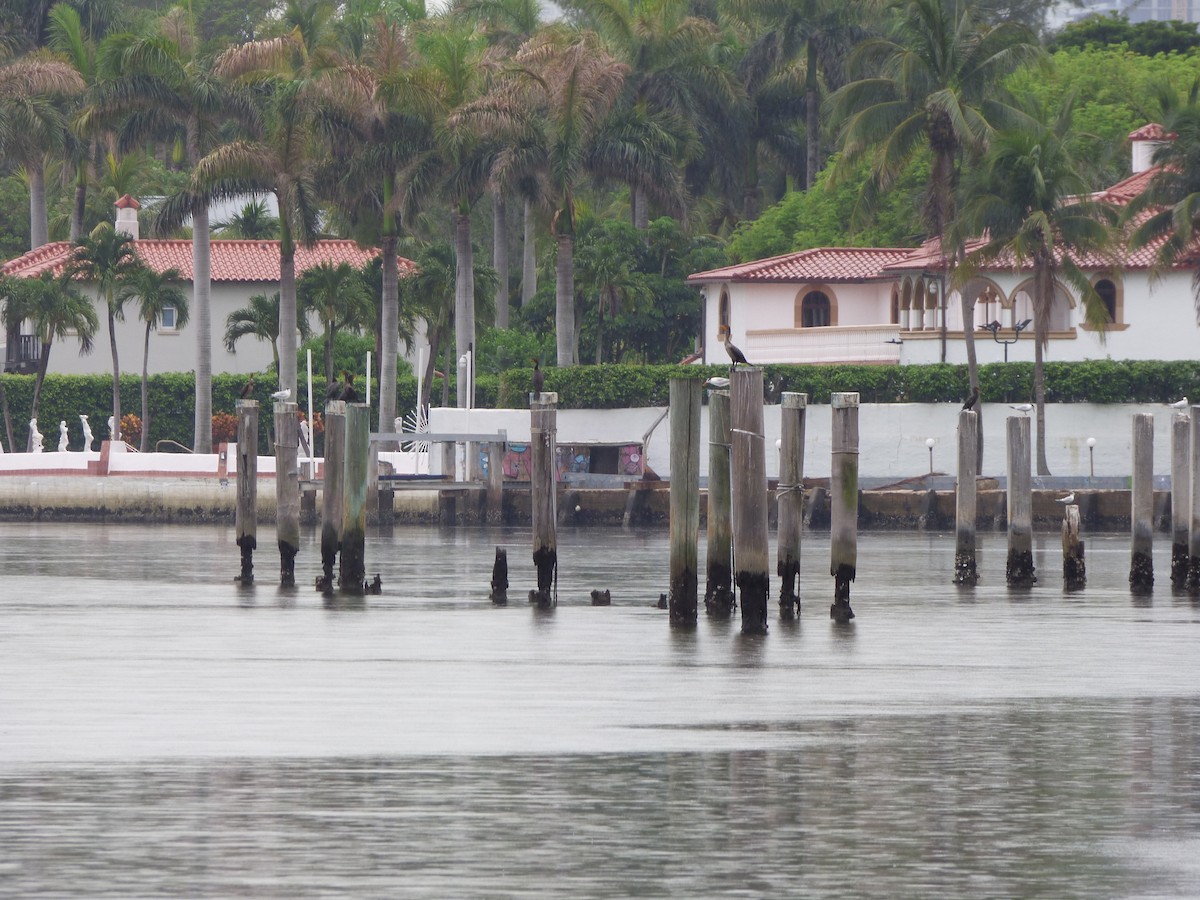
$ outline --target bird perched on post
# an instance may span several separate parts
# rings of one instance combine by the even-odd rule
[[[272,393],[271,398],[276,401],[287,401],[291,395],[290,387],[286,389],[282,389]]]
[[[540,364],[538,358],[533,358],[534,367],[532,375],[532,390],[534,394],[541,394],[544,390],[544,373],[540,368]]]
[[[727,353],[731,360],[734,367],[739,363],[746,365],[751,365],[746,358],[741,350],[732,343],[728,331],[723,334],[723,343]]]
[[[962,410],[973,410],[979,399],[979,391],[978,387],[975,387],[963,404]]]
[[[1186,396],[1181,399],[1168,405],[1172,408],[1179,410],[1186,409],[1189,404],[1188,398]]]
[[[1026,404],[1010,405],[1011,408],[1022,413],[1027,416],[1034,408],[1033,404],[1024,403]]]
[[[247,382],[244,386],[240,394],[240,399],[245,399],[249,398],[254,388],[254,375],[251,373]]]
[[[349,371],[343,370],[343,380],[341,393],[338,399],[351,403],[358,402],[359,398],[353,383],[353,376]]]
[[[730,387],[730,382],[728,378],[720,376],[713,376],[704,382],[704,386],[716,390],[726,390]]]

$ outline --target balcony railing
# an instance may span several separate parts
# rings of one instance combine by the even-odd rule
[[[867,325],[755,330],[747,331],[745,353],[754,364],[783,363],[898,363],[900,359],[900,325]]]
[[[8,343],[5,348],[4,359],[4,369],[5,373],[30,374],[36,372],[39,364],[41,344],[36,335],[17,335],[14,342]]]

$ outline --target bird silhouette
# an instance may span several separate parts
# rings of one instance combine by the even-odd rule
[[[1026,404],[1010,405],[1010,408],[1020,412],[1027,416],[1034,408],[1033,404],[1024,403]]]
[[[534,394],[541,394],[544,390],[544,382],[545,378],[544,373],[540,368],[540,364],[538,358],[533,358],[534,369],[532,375],[532,389]]]
[[[978,386],[972,389],[971,393],[962,406],[962,410],[973,410],[979,399],[979,391]]]
[[[343,380],[341,393],[339,399],[349,403],[358,402],[359,398],[358,394],[353,384],[353,375],[348,371],[343,371]]]
[[[1185,396],[1179,400],[1168,405],[1174,409],[1186,409],[1189,404],[1188,398]]]
[[[254,388],[254,377],[253,373],[249,377],[249,379],[243,388],[240,394],[240,398],[245,399],[249,398]]]
[[[1060,498],[1057,498],[1055,502],[1065,504],[1072,504],[1075,500],[1075,496],[1074,491]]]
[[[730,384],[729,378],[718,376],[711,376],[704,384],[707,388],[718,390],[724,390],[729,388]]]
[[[725,332],[723,339],[725,349],[731,360],[734,367],[739,363],[746,365],[751,365],[746,358],[742,351],[732,343],[728,332]]]
[[[288,388],[279,390],[271,394],[271,399],[278,401],[287,401],[291,395],[291,390]]]

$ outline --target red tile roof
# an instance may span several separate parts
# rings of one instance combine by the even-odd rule
[[[694,284],[729,281],[755,283],[816,281],[827,282],[847,282],[877,279],[885,276],[884,267],[912,252],[903,248],[848,248],[816,248],[694,274],[688,277],[687,282]]]
[[[1137,129],[1129,134],[1128,139],[1132,141],[1162,141],[1173,140],[1178,137],[1177,133],[1171,132],[1166,132],[1162,125],[1157,123],[1150,123]]]
[[[261,240],[214,240],[210,244],[211,278],[213,282],[278,282],[280,277],[279,241]],[[377,248],[363,248],[350,240],[319,240],[311,247],[297,246],[295,261],[297,275],[323,262],[338,264],[346,261],[357,268],[380,254]],[[135,241],[135,249],[145,264],[159,273],[171,268],[178,268],[184,281],[192,280],[192,246],[190,240],[148,240]],[[47,271],[61,274],[70,258],[73,244],[67,242],[55,242],[29,252],[3,265],[0,271],[5,276],[36,277]],[[401,258],[399,264],[401,276],[408,274],[416,267],[411,261]]]

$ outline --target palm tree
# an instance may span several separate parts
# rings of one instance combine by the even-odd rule
[[[141,427],[140,452],[149,450],[150,414],[148,395],[148,361],[151,331],[158,328],[162,322],[167,309],[174,309],[174,328],[179,329],[187,324],[189,311],[186,295],[179,287],[180,272],[173,268],[160,273],[144,266],[129,278],[122,286],[120,293],[123,302],[136,299],[138,303],[138,316],[145,324],[143,364],[141,386]]]
[[[962,215],[951,231],[958,237],[983,234],[981,242],[970,251],[955,277],[962,285],[981,265],[1009,264],[1016,271],[1032,268],[1035,341],[1034,385],[1036,409],[1038,475],[1049,475],[1045,451],[1045,385],[1043,351],[1047,344],[1051,308],[1060,280],[1064,280],[1081,296],[1086,320],[1101,332],[1108,319],[1106,308],[1080,266],[1087,261],[1091,267],[1114,268],[1114,209],[1091,198],[1087,180],[1069,151],[1072,105],[1069,99],[1053,122],[998,132],[978,167],[969,171],[964,179]]]
[[[373,305],[360,272],[348,263],[335,264],[324,262],[305,271],[298,284],[298,297],[305,307],[314,310],[324,329],[324,369],[327,384],[333,382],[333,351],[336,334],[341,328],[359,332],[373,315]]]
[[[120,397],[120,370],[115,330],[116,321],[123,318],[123,298],[120,291],[121,286],[143,267],[135,252],[133,237],[123,232],[117,232],[111,223],[103,222],[88,235],[76,243],[68,270],[74,276],[95,282],[99,301],[105,306],[112,361],[114,439],[120,439],[121,404]]]
[[[179,6],[158,21],[158,32],[146,37],[108,40],[101,63],[108,78],[93,105],[97,116],[123,117],[122,145],[134,145],[149,138],[169,141],[181,136],[188,165],[194,167],[219,139],[219,130],[231,121],[253,122],[255,115],[246,98],[215,77],[209,62],[197,56],[194,20]],[[208,198],[201,197],[180,198],[179,220],[192,217],[193,301],[196,314],[196,346],[197,350],[193,449],[198,453],[211,453],[212,379],[211,268]],[[178,225],[165,218],[155,226],[157,231],[171,231]]]
[[[92,303],[73,287],[70,276],[56,276],[46,272],[42,277],[31,279],[9,279],[4,289],[21,297],[18,302],[24,318],[31,320],[41,345],[40,356],[32,394],[30,418],[37,418],[42,387],[46,376],[51,349],[55,340],[71,336],[77,337],[80,343],[80,355],[87,354],[93,350],[93,339],[98,327],[98,320]]]
[[[272,348],[274,370],[277,374],[280,370],[279,325],[280,294],[276,291],[271,297],[261,294],[250,296],[248,305],[231,312],[227,318],[223,341],[226,349],[231,353],[235,351],[238,340],[246,336],[252,336],[259,340],[269,342]],[[300,337],[306,341],[312,332],[305,315],[299,318]]]
[[[230,239],[261,240],[277,239],[279,235],[279,219],[269,213],[265,199],[257,199],[244,204],[240,210],[230,215],[228,219],[212,224],[213,228],[221,233],[222,237]]]

